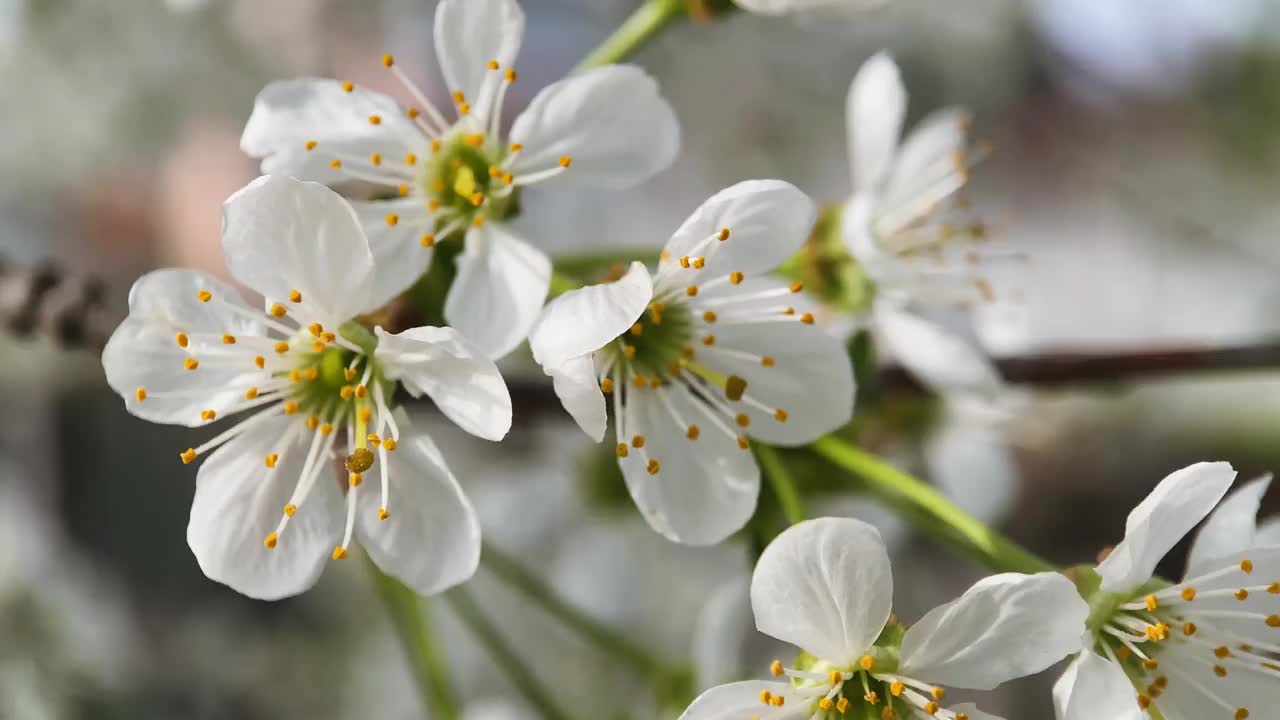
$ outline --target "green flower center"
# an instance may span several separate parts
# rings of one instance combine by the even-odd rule
[[[316,343],[315,351],[299,355],[300,362],[291,370],[278,372],[276,377],[287,378],[290,382],[285,412],[305,414],[310,425],[323,423],[338,425],[356,416],[359,410],[373,405],[375,393],[380,391],[383,398],[389,398],[397,385],[387,378],[374,359],[373,351],[377,340],[362,327],[351,327],[353,323],[345,323],[341,334],[362,348],[359,352],[334,345]],[[306,343],[311,341],[303,335],[294,343]]]
[[[480,224],[487,220],[503,220],[518,213],[520,192],[504,163],[510,155],[508,150],[483,133],[473,133],[462,127],[443,139],[433,142],[431,154],[425,163],[419,182],[432,211],[438,214],[436,230],[454,224],[464,227],[469,224]]]
[[[613,368],[608,374],[624,378],[656,379],[678,374],[683,360],[692,356],[693,320],[687,307],[681,303],[665,304],[656,300],[633,326],[603,349],[607,365]]]

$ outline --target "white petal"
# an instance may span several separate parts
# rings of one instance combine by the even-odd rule
[[[279,176],[262,176],[231,196],[223,205],[223,247],[232,276],[270,300],[284,301],[294,289],[302,293],[301,309],[305,317],[317,319],[334,327],[369,308],[374,261],[368,241],[351,206],[333,191],[320,184]]]
[[[412,151],[419,151],[427,141],[393,98],[359,88],[347,93],[337,80],[305,78],[270,83],[259,93],[241,139],[241,149],[248,155],[262,160],[262,172],[333,183],[344,179],[344,174],[328,165],[337,156],[365,159],[375,152],[390,158],[399,158]],[[311,141],[317,142],[315,149],[308,151],[305,146]],[[371,124],[369,117],[379,116],[379,125]]]
[[[697,345],[697,362],[724,376],[736,375],[747,382],[744,399],[735,402],[721,396],[734,412],[745,414],[751,419],[746,434],[774,444],[793,446],[807,443],[846,424],[851,417],[855,390],[851,364],[843,343],[820,327],[797,322],[762,322],[737,325],[711,324],[706,331],[716,337],[714,346]],[[759,358],[772,357],[773,365],[766,367]],[[727,308],[718,308],[723,315],[732,312]],[[779,408],[787,414],[780,416],[774,414]],[[749,401],[758,402],[768,409],[762,409]]]
[[[796,187],[781,180],[748,180],[722,190],[703,203],[675,232],[664,248],[668,256],[661,274],[680,286],[696,284],[737,272],[753,275],[770,272],[800,249],[808,238],[816,217],[816,209],[811,199]],[[703,269],[683,268],[678,261],[685,256],[706,258]],[[715,237],[725,229],[729,231],[728,238],[722,241]]]
[[[413,328],[397,334],[389,334],[379,327],[374,330],[379,340],[375,355],[389,378],[401,382],[409,393],[417,398],[426,393],[433,400],[442,413],[464,430],[479,437],[496,441],[502,439],[511,428],[512,408],[509,392],[494,362],[483,354],[454,328],[426,327]]]
[[[643,314],[653,296],[652,282],[648,271],[641,262],[633,262],[625,275],[615,282],[593,285],[564,293],[547,304],[529,336],[529,344],[535,360],[546,368],[556,367],[568,360],[596,351],[627,331]]]
[[[560,365],[545,369],[546,373],[552,377],[554,390],[559,399],[581,429],[596,442],[602,441],[606,430],[607,418],[605,399],[600,387],[591,354],[563,361]]]
[[[231,287],[206,274],[183,270],[157,270],[138,278],[130,293],[128,318],[114,331],[103,352],[102,362],[109,385],[123,398],[130,413],[150,421],[194,426],[204,424],[200,413],[209,408],[223,416],[228,408],[243,402],[243,393],[257,381],[266,382],[271,376],[253,366],[250,353],[241,366],[207,362],[192,372],[183,366],[187,357],[198,356],[199,345],[220,344],[223,332],[239,336],[262,336],[264,332],[256,322],[227,308],[228,304],[254,313]],[[196,294],[204,289],[218,296],[220,302],[201,303]],[[176,343],[177,332],[187,333],[190,343],[186,351]],[[137,401],[136,392],[141,386],[150,393],[145,401]],[[185,396],[164,396],[176,392],[191,392]]]
[[[929,478],[951,499],[967,512],[988,524],[998,523],[1007,516],[1016,499],[1019,488],[1019,472],[1003,427],[978,413],[984,412],[981,408],[967,409],[972,403],[948,401],[946,410],[939,426],[931,430],[925,440],[924,453],[928,466]]]
[[[977,708],[976,704],[972,703],[961,703],[956,705],[950,706],[946,709],[956,713],[963,713],[967,716],[969,720],[1004,720],[998,716],[983,712]]]
[[[752,578],[751,598],[759,631],[793,644],[837,666],[850,666],[865,654],[889,618],[893,594],[893,583],[888,554],[877,530],[864,522],[845,518],[825,518],[801,522],[784,531],[763,551]]]
[[[640,68],[629,65],[609,65],[571,76],[544,88],[516,120],[511,131],[511,142],[525,145],[513,167],[515,175],[556,168],[562,156],[572,158],[572,166],[538,186],[587,189],[602,188],[621,189],[643,182],[672,164],[679,146],[680,130],[673,109],[659,93],[657,82]]]
[[[538,317],[550,286],[551,261],[544,253],[513,234],[499,223],[489,222],[467,233],[465,251],[457,258],[458,272],[446,300],[445,316],[451,326],[460,331],[488,356],[496,359],[507,355],[524,340]]]
[[[745,720],[752,717],[761,720],[789,720],[808,717],[810,705],[802,697],[796,696],[790,683],[753,681],[743,681],[713,687],[700,695],[680,716],[679,720]],[[764,691],[785,697],[783,705],[779,707],[762,703],[761,696]]]
[[[1193,577],[1207,572],[1209,563],[1214,560],[1231,554],[1235,554],[1255,546],[1258,532],[1257,517],[1261,502],[1272,480],[1272,476],[1268,474],[1251,481],[1220,502],[1201,528],[1189,552],[1186,576]]]
[[[389,514],[386,520],[379,520],[381,501],[380,489],[375,481],[377,467],[368,473],[357,497],[356,531],[360,543],[378,566],[423,595],[435,594],[465,581],[473,575],[478,565],[481,547],[481,531],[475,511],[445,463],[437,447],[427,435],[408,429],[405,415],[398,417],[402,432],[398,449],[388,454]]]
[[[829,10],[862,11],[880,4],[886,0],[734,0],[735,4],[747,11],[761,15],[776,16],[794,13],[812,13]],[[844,14],[819,15],[819,17],[843,18]]]
[[[948,108],[932,113],[909,133],[901,146],[878,204],[882,207],[899,207],[918,198],[921,191],[957,170],[957,159],[961,159],[968,143],[967,128],[971,120],[970,113],[960,108]]]
[[[1147,716],[1137,705],[1135,689],[1119,667],[1091,651],[1085,650],[1058,682],[1054,689],[1055,703],[1058,709],[1058,720],[1145,720]]]
[[[625,437],[618,442],[632,441],[635,435],[644,435],[644,450],[632,448],[627,457],[618,459],[630,493],[649,525],[671,541],[692,545],[716,544],[743,527],[754,513],[759,493],[760,473],[751,452],[738,447],[736,438],[714,427],[703,408],[681,386],[673,385],[663,390],[684,424],[678,424],[660,401],[655,389],[626,386]],[[690,423],[699,425],[700,433],[696,440],[687,439],[687,427]],[[647,458],[659,462],[659,472],[652,474],[648,471]]]
[[[907,97],[897,66],[888,54],[882,52],[873,56],[864,63],[851,83],[846,102],[846,118],[851,170],[855,192],[871,192],[883,182],[893,160],[906,108]]]
[[[321,475],[307,500],[296,511],[274,549],[266,548],[263,541],[274,531],[298,481],[308,449],[307,443],[296,441],[286,446],[283,440],[290,423],[301,421],[280,415],[226,443],[203,462],[199,470],[186,539],[206,576],[256,599],[273,600],[300,593],[315,584],[332,550],[341,539],[343,516],[342,500],[335,480],[329,472]],[[266,468],[263,458],[272,453],[280,455],[275,468]]]
[[[481,90],[487,75],[497,75],[489,66],[490,61],[496,61],[502,71],[512,67],[521,46],[525,22],[524,13],[514,0],[443,0],[437,7],[434,30],[435,45],[442,73],[451,92],[463,91],[468,102],[479,108],[484,101]]]
[[[370,308],[381,307],[411,287],[429,268],[435,248],[422,246],[422,237],[431,231],[433,221],[427,213],[420,198],[409,197],[400,199],[369,202],[351,202],[368,240],[374,261],[374,274],[371,283],[372,288],[368,303]],[[396,215],[396,223],[391,225],[387,223],[388,215]]]
[[[955,687],[990,690],[1007,681],[1037,673],[1079,650],[1089,609],[1071,581],[1057,573],[1022,574],[1008,573],[982,579],[956,600],[935,608],[907,630],[902,642],[900,672],[906,676]]]
[[[1171,473],[1127,517],[1125,538],[1096,569],[1102,577],[1102,591],[1122,592],[1134,589],[1151,578],[1156,566],[1166,553],[1201,521],[1216,505],[1230,487],[1236,474],[1229,463],[1222,462],[1201,462]]]
[[[984,353],[962,338],[919,316],[889,303],[877,303],[874,310],[874,321],[877,337],[896,359],[927,385],[942,393],[959,392],[989,397],[999,392],[1003,383],[994,366]]]

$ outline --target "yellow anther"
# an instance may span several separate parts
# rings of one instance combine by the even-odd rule
[[[1270,594],[1280,594],[1280,582],[1276,582],[1267,587],[1267,592]]]
[[[801,282],[798,281],[791,284],[789,288],[790,292],[794,293],[798,293],[802,291],[804,286],[805,285]]]
[[[1143,692],[1139,692],[1136,697],[1137,703],[1141,710],[1146,710],[1151,706],[1152,698],[1147,694]]]
[[[698,287],[695,285],[689,285],[686,289],[686,295],[690,297],[695,297],[698,293]]]
[[[211,409],[208,409],[201,411],[200,416],[202,421],[211,421],[216,419],[217,415],[216,411]]]
[[[500,65],[497,60],[490,60],[487,65],[489,70],[495,71],[500,69]]]
[[[1189,602],[1193,601],[1197,594],[1196,588],[1188,586],[1181,591],[1181,597],[1184,601]]]
[[[785,697],[780,695],[774,695],[771,700],[770,704],[775,707],[780,707],[784,706],[785,702]]]
[[[1153,682],[1153,686],[1162,690],[1168,687],[1169,680],[1167,676],[1161,675],[1156,678]]]
[[[421,114],[418,108],[412,106],[406,107],[406,116],[410,119],[416,119]]]
[[[625,443],[617,443],[615,450],[616,456],[619,458],[624,458],[628,457],[629,453],[629,446]]]
[[[609,378],[604,378],[600,384],[600,388],[603,393],[609,393],[613,392],[614,388],[614,381]]]
[[[371,419],[373,414],[371,409],[367,407],[362,407],[358,412],[358,417],[361,422],[368,423]]]
[[[1248,599],[1249,593],[1247,589],[1241,588],[1233,595],[1237,600],[1242,602]]]
[[[969,716],[965,713],[961,712],[955,713],[955,720],[969,720]]]
[[[278,539],[278,533],[272,532],[265,538],[263,542],[264,546],[268,549],[275,549],[277,545]]]
[[[382,121],[381,115],[373,114],[368,117],[368,120],[371,125],[380,125]]]
[[[390,517],[390,513],[384,508],[380,508],[378,512],[378,519],[381,521],[385,521]]]
[[[295,401],[285,401],[283,408],[286,415],[291,415],[296,414],[299,410],[299,404]]]
[[[366,386],[361,384],[356,386],[354,392],[356,397],[360,399],[364,399],[368,395],[368,390]]]
[[[940,706],[938,702],[934,701],[930,701],[925,704],[922,708],[926,714],[933,716],[940,710]]]
[[[734,285],[738,285],[743,281],[745,277],[743,273],[739,271],[735,271],[729,274],[729,279],[730,283]]]
[[[341,82],[342,91],[350,93],[354,90],[354,86],[352,82],[348,81]]]
[[[397,446],[398,446],[397,441],[393,438],[385,438],[383,441],[382,446],[386,451],[390,452],[396,450]]]
[[[378,434],[374,433],[369,433],[366,438],[370,445],[377,447],[381,444],[381,439]]]
[[[257,367],[261,369],[265,367],[265,358],[262,356],[255,356],[254,363]]]
[[[1252,573],[1254,567],[1252,561],[1248,559],[1243,559],[1240,564],[1240,568],[1244,573],[1248,574]]]
[[[787,307],[783,312],[784,315],[791,316],[795,315],[796,311],[795,311],[794,307]]]
[[[775,659],[770,666],[770,671],[773,676],[780,677],[784,674],[784,667],[780,660]]]
[[[273,350],[278,354],[286,354],[289,350],[289,344],[283,341],[279,341],[275,343]]]
[[[325,346],[324,342],[320,341],[315,341],[312,345],[313,351],[317,353],[321,353],[325,350]]]
[[[184,361],[183,365],[186,370],[193,371],[199,367],[199,363],[197,359],[193,357],[186,357]]]
[[[694,424],[689,426],[686,432],[686,436],[688,440],[697,440],[700,436],[700,429],[698,425]]]
[[[836,707],[837,711],[843,714],[847,712],[849,701],[846,697],[842,697],[837,700]],[[867,694],[870,696],[874,697],[874,692]],[[872,704],[875,704],[874,700],[871,700]]]
[[[178,346],[184,349],[188,347],[190,342],[189,337],[186,333],[178,332],[175,336],[175,341]]]
[[[334,159],[330,161],[329,166],[334,169],[341,169],[343,166],[342,162],[338,159]]]
[[[513,143],[510,147],[510,151],[513,153],[520,153],[523,149],[523,145],[520,143]]]
[[[351,400],[354,395],[354,387],[350,385],[345,385],[340,388],[339,393],[340,397],[344,400]]]
[[[349,474],[348,478],[348,482],[351,487],[358,487],[362,482],[363,478],[362,473],[354,472]]]
[[[382,63],[384,67],[391,68],[394,64],[394,57],[390,54],[382,54]]]
[[[684,268],[689,268],[691,264],[689,256],[682,256],[678,261],[680,265]]]
[[[196,451],[192,448],[188,448],[188,449],[180,453],[180,458],[184,465],[189,464],[195,460],[197,456]]]
[[[698,257],[692,261],[694,269],[702,269],[705,265],[705,257]]]
[[[319,425],[319,420],[318,416],[313,415],[306,418],[306,426],[311,430],[315,430]]]
[[[834,686],[842,684],[845,678],[842,672],[838,670],[831,670],[828,676],[828,681]]]
[[[1246,720],[1249,716],[1249,709],[1241,707],[1236,710],[1234,714],[1234,720]]]
[[[334,549],[331,556],[333,560],[341,560],[347,558],[348,552],[344,547],[339,546]]]
[[[890,686],[890,692],[893,697],[900,697],[905,689],[905,685],[900,681],[894,681]]]
[[[515,84],[518,79],[518,75],[516,70],[512,68],[507,70],[504,76],[507,82],[511,84]]]
[[[278,454],[272,453],[264,457],[264,466],[268,468],[274,468],[278,462],[279,458]],[[286,513],[288,512],[286,509]]]
[[[220,337],[223,344],[231,345],[236,344],[237,338],[231,334],[225,333]]]
[[[834,703],[830,698],[824,697],[818,700],[818,707],[822,710],[826,712],[831,712],[834,708]]]
[[[749,440],[746,436],[739,435],[737,438],[737,443],[740,449],[746,450],[750,447]]]
[[[761,690],[759,697],[761,702],[765,704],[769,704],[773,696],[769,690]]]
[[[940,687],[935,687],[931,689],[930,693],[934,700],[941,701],[945,698],[945,689]]]
[[[324,330],[323,325],[317,322],[314,322],[307,326],[308,332],[313,336],[319,338]]]
[[[1231,653],[1230,649],[1226,646],[1221,646],[1213,650],[1215,656],[1220,659],[1224,659],[1230,657]]]
[[[745,428],[749,426],[750,422],[750,418],[746,413],[741,413],[736,416],[735,421],[739,426]]]
[[[709,310],[704,312],[703,316],[703,320],[708,323],[715,323],[717,319],[717,316],[715,312]]]
[[[776,363],[776,359],[770,356],[765,356],[761,358],[761,365],[764,367],[774,367]]]
[[[425,248],[430,248],[434,246],[436,239],[434,234],[430,233],[425,233],[420,239],[420,245]]]
[[[325,423],[320,426],[319,430],[322,435],[326,436],[330,435],[333,431],[333,425],[330,423]]]
[[[319,376],[319,371],[316,367],[307,368],[302,371],[303,378],[309,381],[315,381]]]
[[[477,215],[473,220],[473,224],[476,228],[483,226],[487,218],[483,215]]]
[[[882,720],[896,720],[897,718],[896,712],[891,707],[887,706],[882,710],[881,716]]]
[[[639,449],[645,447],[646,439],[644,435],[637,434],[631,439],[631,443],[632,447]]]
[[[302,371],[299,369],[293,369],[288,375],[290,382],[295,383],[301,382],[302,378]]]
[[[318,143],[314,140],[308,140],[305,144],[305,149],[308,151],[312,151],[317,147]]]
[[[295,514],[297,509],[296,505],[292,504],[286,504],[283,509],[283,511],[286,516],[293,517]]]
[[[471,147],[480,147],[485,141],[486,136],[482,133],[476,133],[465,136],[464,141],[465,144]]]
[[[858,662],[860,668],[866,671],[872,670],[874,663],[874,658],[869,655],[863,655]]]
[[[656,475],[660,470],[660,463],[655,459],[650,459],[648,463],[646,468],[647,472],[651,475]]]
[[[1280,615],[1273,614],[1269,616],[1265,619],[1265,624],[1269,627],[1276,628],[1280,628]]]
[[[623,344],[623,352],[624,356],[628,359],[634,359],[636,355],[636,350],[635,346],[627,344]]]
[[[375,166],[380,166],[382,162],[382,157],[380,153],[375,152],[370,154],[370,162]]]
[[[1157,659],[1149,658],[1142,661],[1143,668],[1149,671],[1153,671],[1159,668],[1159,664]]]
[[[259,391],[257,387],[250,387],[244,394],[245,400],[256,400],[259,394]]]
[[[730,236],[730,232],[728,228],[722,228],[717,235],[717,239],[722,242],[727,240]]]
[[[212,299],[212,295],[209,291],[201,289],[197,294],[197,299],[201,302],[207,303]]]
[[[1123,661],[1127,660],[1132,654],[1128,647],[1124,646],[1121,646],[1116,649],[1117,658]]]
[[[1148,594],[1144,600],[1144,603],[1147,610],[1153,612],[1158,609],[1159,605],[1158,600],[1154,594]]]
[[[138,387],[135,392],[135,397],[138,402],[142,402],[146,400],[148,396],[147,390],[143,387]]]
[[[1193,635],[1197,632],[1198,628],[1196,624],[1191,622],[1186,622],[1182,627],[1182,631],[1184,635],[1189,637]]]
[[[478,207],[484,203],[485,199],[484,193],[478,191],[471,194],[468,198],[469,202],[474,206]]]
[[[815,320],[814,316],[810,313],[804,313],[801,317],[801,322],[810,325],[814,324]]]
[[[282,305],[277,303],[270,306],[269,313],[276,318],[283,318],[287,313],[287,309]]]
[[[563,168],[569,168],[573,163],[572,157],[568,156],[561,156],[558,161],[559,166]]]
[[[416,154],[412,153],[407,153],[404,159],[406,164],[412,166],[416,164],[417,160]]]
[[[1220,678],[1228,676],[1228,672],[1224,666],[1218,665],[1213,665],[1213,672]]]
[[[459,114],[464,116],[469,114],[471,107],[469,103],[463,102],[458,105],[458,110]]]

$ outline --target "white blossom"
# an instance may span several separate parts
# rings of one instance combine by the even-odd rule
[[[708,199],[676,232],[663,249],[656,276],[638,262],[618,281],[568,292],[547,305],[529,340],[535,358],[553,379],[556,394],[583,430],[598,442],[604,438],[607,421],[605,393],[612,396],[616,453],[630,493],[649,524],[674,542],[713,545],[742,527],[755,511],[761,475],[750,449],[750,438],[778,445],[803,445],[846,423],[851,415],[854,386],[849,360],[840,342],[818,327],[799,283],[788,284],[767,275],[804,244],[816,216],[812,201],[795,187],[775,179],[740,182]]]
[[[413,395],[428,394],[444,414],[468,432],[496,441],[505,435],[511,423],[510,397],[495,365],[450,328],[420,327],[392,335],[378,328],[372,333],[347,321],[377,305],[379,272],[354,210],[324,185],[265,175],[230,197],[224,207],[223,248],[231,275],[266,299],[259,309],[244,302],[233,288],[207,274],[177,269],[158,270],[141,277],[130,292],[130,314],[113,334],[102,356],[107,379],[134,415],[155,422],[198,427],[244,412],[238,423],[202,444],[181,453],[183,464],[212,452],[199,469],[187,537],[200,566],[208,576],[254,598],[274,599],[302,592],[316,581],[328,559],[344,558],[355,537],[379,566],[426,595],[468,579],[478,563],[480,532],[473,509],[430,438],[413,430],[404,414],[388,404],[398,384]],[[348,474],[341,488],[332,475],[336,457],[346,457]]]
[[[262,172],[287,174],[332,184],[361,180],[384,188],[388,199],[354,203],[379,266],[374,301],[385,302],[428,268],[436,242],[465,232],[465,245],[457,261],[457,275],[446,298],[445,319],[491,357],[505,356],[525,338],[548,292],[552,267],[546,253],[521,237],[508,223],[525,199],[521,191],[535,183],[541,189],[627,188],[670,166],[679,145],[679,129],[673,110],[659,94],[656,82],[636,66],[613,65],[575,74],[543,89],[517,118],[505,141],[500,126],[505,97],[518,76],[513,64],[523,39],[524,13],[514,0],[441,0],[436,12],[435,43],[441,70],[455,105],[450,113],[440,110],[409,80],[389,54],[382,61],[418,103],[405,109],[389,97],[342,81],[309,78],[272,83],[260,93],[241,140],[243,151],[262,160]]]
[[[825,518],[800,523],[783,532],[762,554],[751,581],[751,602],[758,630],[804,650],[794,668],[774,660],[769,671],[785,681],[746,681],[717,686],[699,696],[682,716],[682,720],[791,720],[835,718],[868,710],[883,718],[935,717],[944,720],[980,720],[993,718],[967,704],[946,706],[944,686],[989,690],[1008,680],[1042,671],[1077,648],[1089,610],[1069,580],[1056,573],[994,575],[979,582],[954,601],[934,609],[900,635],[891,618],[893,584],[888,555],[876,529],[858,520]]]

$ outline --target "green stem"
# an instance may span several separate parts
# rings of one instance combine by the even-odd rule
[[[1032,573],[1057,570],[1054,566],[1028,551],[968,514],[926,483],[886,463],[874,455],[831,435],[826,435],[809,446],[815,451],[837,465],[861,477],[870,491],[893,500],[903,501],[920,510],[931,521],[944,524],[980,559],[991,569],[1000,572],[1017,572]]]
[[[607,653],[613,655],[637,672],[655,679],[663,675],[665,670],[663,663],[637,644],[607,625],[586,614],[559,595],[556,591],[509,556],[494,548],[492,544],[485,544],[480,561],[486,568],[504,582],[513,587],[566,626]]]
[[[543,685],[531,670],[518,655],[500,631],[477,604],[465,588],[459,587],[447,592],[444,597],[452,609],[476,638],[486,649],[496,664],[501,667],[512,684],[538,713],[547,720],[568,720],[569,716],[557,706],[554,696]]]
[[[801,495],[789,470],[774,448],[761,443],[753,443],[754,451],[767,480],[777,497],[785,518],[790,526],[805,520],[807,516]]]
[[[411,674],[421,694],[424,705],[435,719],[456,720],[460,715],[457,699],[449,679],[446,660],[435,637],[424,599],[395,579],[382,572],[366,555],[365,557],[374,587],[385,607],[404,649],[411,668]]]
[[[628,57],[671,22],[687,13],[686,0],[646,0],[618,29],[578,65],[577,70],[586,70],[619,62]]]

